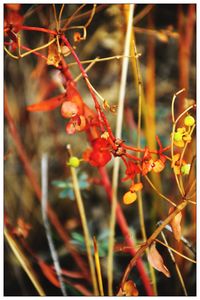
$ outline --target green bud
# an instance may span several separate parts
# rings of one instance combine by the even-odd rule
[[[70,156],[69,162],[68,160],[67,165],[75,168],[79,167],[80,163],[80,159],[74,156],[72,156],[71,158]]]
[[[178,132],[175,132],[174,135],[174,141],[178,142],[182,140],[182,133]]]
[[[190,171],[190,164],[186,164],[182,166],[181,169],[181,173],[184,175],[188,175]]]
[[[189,116],[186,116],[184,120],[184,124],[187,126],[193,126],[195,122],[195,120],[191,115],[187,115]]]

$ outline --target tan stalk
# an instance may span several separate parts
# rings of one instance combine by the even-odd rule
[[[112,182],[112,198],[111,211],[109,231],[108,254],[107,272],[108,282],[108,295],[111,296],[113,295],[113,290],[112,286],[113,282],[113,264],[114,242],[115,230],[116,218],[117,196],[118,185],[118,181],[120,162],[120,158],[115,158],[114,162]],[[116,137],[120,139],[122,134],[122,126],[123,118],[124,104],[126,88],[126,84],[128,68],[128,60],[127,56],[129,55],[130,50],[130,46],[132,26],[134,11],[134,4],[128,5],[129,11],[125,41],[124,48],[124,55],[122,63],[122,71],[121,75],[120,86],[118,106],[117,118],[116,129]]]
[[[81,195],[77,176],[75,168],[70,166],[70,168],[72,179],[73,187],[77,204],[80,216],[83,229],[84,236],[87,254],[90,269],[93,287],[95,297],[99,295],[97,281],[92,253],[91,250],[91,239],[87,223],[87,220],[84,207],[83,202]],[[67,150],[71,158],[72,155],[71,146],[67,144]]]
[[[22,251],[20,247],[7,230],[8,229],[4,229],[4,234],[8,243],[17,259],[24,270],[28,276],[40,296],[45,296],[45,293],[37,278],[37,277],[29,262],[27,258]]]

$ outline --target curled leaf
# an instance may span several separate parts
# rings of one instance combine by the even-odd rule
[[[180,241],[181,237],[181,224],[182,216],[182,212],[179,212],[172,220],[170,223],[170,225],[172,229],[174,236],[174,238],[178,241]],[[174,207],[171,207],[169,210],[169,214],[173,212],[174,211]]]
[[[148,259],[151,265],[157,270],[161,272],[167,277],[169,278],[170,277],[170,273],[166,266],[165,267],[164,262],[162,256],[161,256],[156,248],[156,244],[154,241],[150,247],[148,255]]]

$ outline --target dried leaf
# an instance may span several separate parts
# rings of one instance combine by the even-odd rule
[[[156,248],[156,244],[154,241],[150,247],[148,255],[148,259],[151,265],[157,270],[161,272],[167,277],[169,278],[170,277],[170,273],[166,266],[165,267],[164,262],[162,256],[161,256]]]
[[[120,290],[117,296],[138,296],[139,293],[134,282],[131,280],[127,280],[129,281],[126,281]]]
[[[170,223],[170,225],[172,229],[174,236],[174,238],[178,241],[180,241],[181,237],[181,223],[180,225],[182,218],[182,212],[179,212],[172,220]],[[174,211],[174,207],[171,207],[169,210],[169,214],[170,214]]]
[[[50,65],[55,65],[53,66],[58,67],[61,60],[61,57],[59,52],[58,51],[57,43],[55,41],[53,44],[49,45],[48,50],[47,64]],[[50,39],[52,39],[52,37],[50,34]]]
[[[59,96],[52,98],[48,100],[42,101],[38,103],[33,104],[26,107],[27,110],[33,112],[45,111],[49,111],[54,109],[61,105],[63,103],[64,99],[64,95],[60,95],[62,96]]]

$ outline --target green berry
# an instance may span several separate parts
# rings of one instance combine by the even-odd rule
[[[69,162],[68,160],[67,165],[75,168],[79,167],[80,163],[80,159],[74,156],[72,156],[71,158],[70,156]]]
[[[181,173],[184,175],[188,175],[190,171],[190,164],[186,164],[182,166],[181,169]]]
[[[187,115],[189,116],[186,116],[184,120],[184,124],[187,126],[193,126],[195,122],[195,120],[191,115]]]
[[[182,141],[182,133],[178,132],[175,132],[174,135],[174,141],[178,142],[181,141]]]

